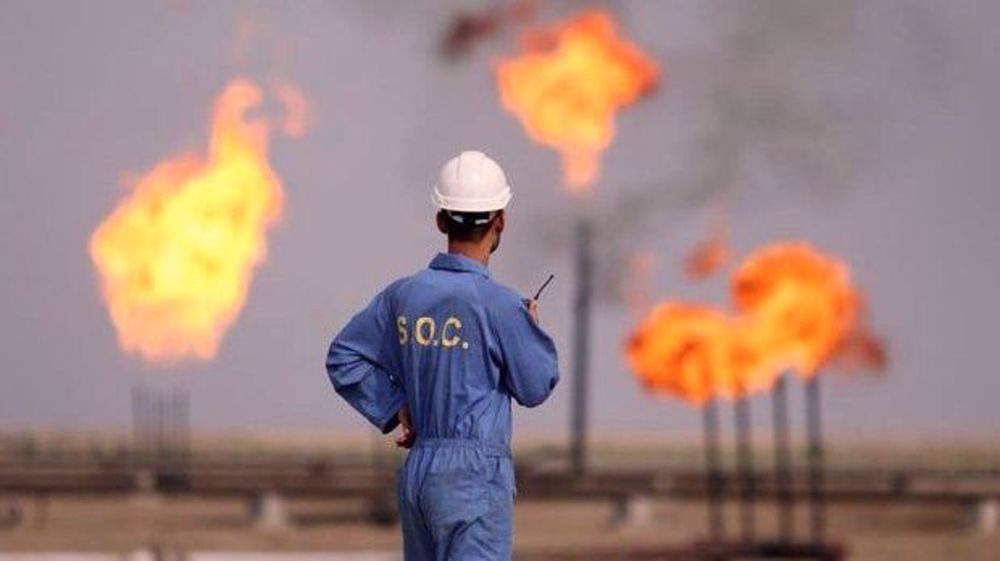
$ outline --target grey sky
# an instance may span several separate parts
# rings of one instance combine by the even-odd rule
[[[481,147],[505,165],[515,190],[509,233],[493,266],[496,277],[526,292],[554,271],[557,279],[542,301],[543,321],[557,339],[564,361],[564,383],[550,405],[520,415],[521,429],[559,434],[567,418],[569,306],[572,283],[563,229],[574,209],[559,184],[558,156],[533,144],[498,103],[490,65],[514,40],[506,34],[478,47],[467,61],[451,65],[435,57],[436,37],[457,2],[7,2],[0,3],[0,357],[0,423],[4,426],[126,426],[131,387],[146,384],[191,388],[196,426],[213,429],[308,428],[355,434],[365,430],[360,420],[331,392],[321,365],[330,336],[383,285],[426,264],[442,242],[432,226],[428,190],[441,163],[463,147]],[[998,162],[998,4],[989,1],[937,2],[850,2],[844,10],[815,10],[819,17],[840,18],[831,27],[793,18],[787,45],[775,34],[762,63],[828,112],[817,136],[833,167],[792,164],[787,169],[754,148],[742,159],[733,177],[732,236],[739,255],[764,242],[801,237],[847,259],[869,295],[876,325],[891,339],[893,363],[885,378],[834,383],[827,394],[829,422],[837,432],[864,433],[1000,434],[995,324],[1000,314]],[[270,238],[270,256],[255,276],[249,301],[214,362],[154,368],[120,352],[85,248],[91,231],[123,194],[121,177],[186,149],[204,150],[211,101],[237,75],[294,81],[311,100],[317,117],[309,135],[297,140],[275,137],[271,161],[286,185],[287,213]],[[619,217],[605,227],[605,254],[652,250],[657,256],[654,296],[725,301],[724,278],[693,286],[678,272],[681,255],[706,232],[715,198],[679,204],[712,160],[694,146],[720,123],[709,93],[734,82],[717,70],[742,59],[728,40],[735,3],[691,2],[614,2],[627,33],[663,64],[667,82],[659,95],[620,115],[617,140],[604,156],[604,175],[595,187],[597,212]],[[683,433],[696,426],[697,416],[682,402],[643,397],[625,367],[620,350],[630,319],[621,303],[606,298],[596,311],[593,410],[597,432]],[[612,211],[638,195],[652,203],[634,220]],[[551,2],[544,15],[566,14],[569,2]],[[241,21],[257,31],[240,41]],[[749,87],[776,83],[765,75]]]

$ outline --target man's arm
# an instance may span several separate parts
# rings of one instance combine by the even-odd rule
[[[553,341],[537,324],[537,301],[503,300],[494,313],[494,330],[504,363],[504,382],[511,395],[523,406],[534,407],[544,402],[553,391],[559,380],[557,352]]]
[[[389,335],[389,313],[386,300],[386,292],[382,292],[363,310],[355,316],[333,340],[326,359],[326,367],[329,378],[338,394],[367,419],[384,433],[390,432],[400,423],[397,414],[406,400],[398,381],[388,372],[382,350]]]

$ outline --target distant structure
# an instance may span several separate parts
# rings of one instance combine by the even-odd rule
[[[190,397],[188,391],[177,388],[166,390],[143,387],[135,387],[132,392],[132,457],[137,462],[161,466],[171,466],[185,463],[190,451]]]

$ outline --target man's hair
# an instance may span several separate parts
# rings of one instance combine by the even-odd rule
[[[465,242],[477,242],[483,239],[499,213],[495,212],[464,212],[441,210],[439,214],[449,239]]]

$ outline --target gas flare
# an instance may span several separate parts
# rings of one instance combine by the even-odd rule
[[[635,45],[619,35],[615,20],[607,12],[592,9],[569,21],[546,28],[535,29],[525,36],[522,54],[502,61],[496,69],[502,105],[520,119],[529,136],[536,142],[552,147],[561,153],[566,184],[574,191],[584,191],[599,175],[601,154],[614,137],[614,117],[619,108],[633,103],[657,85],[660,72],[658,66]]]
[[[192,153],[168,158],[157,164],[137,182],[132,191],[93,232],[88,249],[101,280],[102,292],[122,348],[152,362],[170,362],[188,358],[207,360],[215,356],[225,331],[234,323],[246,300],[254,268],[266,258],[266,233],[281,217],[283,205],[283,185],[266,159],[271,126],[263,119],[249,120],[246,113],[262,103],[261,89],[250,81],[239,79],[230,83],[215,102],[207,159]]]
[[[792,242],[771,245],[758,250],[743,262],[733,276],[731,286],[738,313],[732,314],[706,306],[670,301],[654,309],[633,333],[626,344],[626,356],[641,384],[653,393],[671,393],[697,404],[714,397],[732,398],[769,389],[781,372],[792,370],[804,378],[814,377],[821,367],[838,360],[849,365],[879,368],[885,365],[885,344],[868,328],[859,292],[852,282],[846,264],[822,253],[805,243]]]
[[[806,243],[782,243],[760,249],[745,260],[733,275],[732,290],[737,308],[749,317],[761,345],[772,361],[807,377],[814,375],[820,366],[830,359],[852,329],[857,318],[859,296],[851,281],[848,267],[842,262],[819,252]]]
[[[756,346],[749,326],[739,318],[734,318],[712,307],[669,301],[655,309],[629,339],[627,346],[627,357],[643,386],[653,393],[670,393],[692,402],[700,403],[717,396],[735,398],[769,387],[777,375]]]
[[[645,388],[653,393],[670,393],[700,404],[713,396],[731,390],[733,381],[728,364],[732,331],[730,320],[726,315],[709,307],[669,301],[656,308],[630,338],[627,345],[627,355],[630,363]]]

